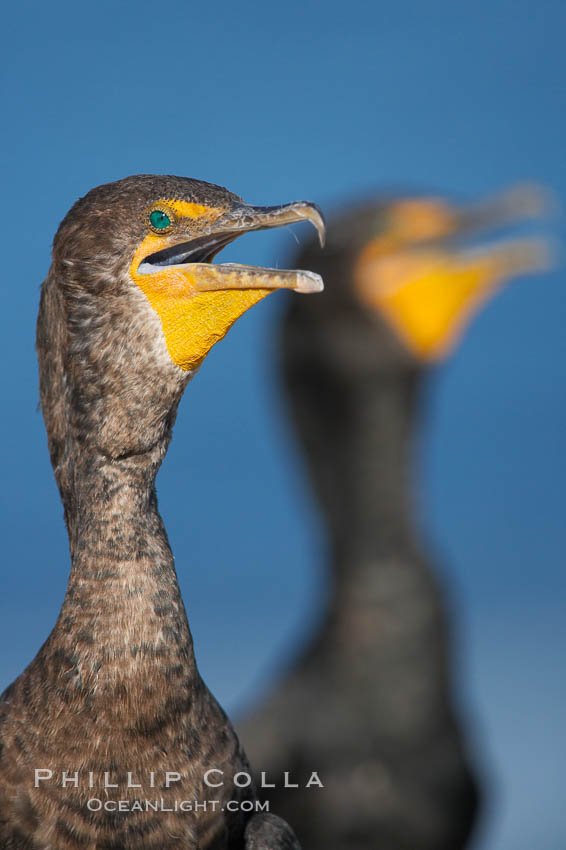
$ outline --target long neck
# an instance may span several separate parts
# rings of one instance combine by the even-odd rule
[[[103,457],[79,459],[72,470],[72,498],[66,498],[66,518],[69,532],[72,564],[67,591],[58,620],[48,642],[74,671],[86,692],[94,691],[105,709],[114,706],[136,723],[145,715],[151,700],[171,706],[185,704],[191,692],[200,682],[195,662],[191,636],[179,588],[172,555],[157,505],[154,483],[156,465],[148,455],[113,461]]]
[[[67,591],[57,626],[60,635],[69,634],[100,648],[113,657],[130,655],[127,665],[120,668],[124,675],[131,675],[143,658],[173,644],[192,650],[190,634],[177,580],[172,554],[158,509],[154,484],[155,466],[147,456],[135,456],[124,460],[112,460],[102,457],[77,462],[73,471],[73,496],[66,503],[66,516],[70,540],[72,565]]]
[[[331,589],[326,619],[316,644],[327,652],[370,653],[371,664],[379,666],[385,682],[389,669],[397,670],[400,688],[419,669],[433,680],[445,677],[445,659],[443,602],[434,577],[422,552],[413,520],[413,451],[420,378],[417,372],[387,376],[367,377],[365,383],[349,385],[347,397],[335,398],[337,416],[341,404],[347,408],[346,425],[331,462],[326,462],[335,480],[332,488],[328,476],[326,508],[332,560]],[[401,667],[390,660],[405,652],[416,660]],[[445,694],[442,683],[434,694]]]
[[[366,387],[349,387],[353,395],[336,401],[347,403],[349,428],[343,435],[344,448],[329,463],[341,486],[326,503],[332,559],[331,592],[325,620],[307,654],[311,664],[318,670],[328,664],[335,678],[354,683],[372,713],[374,725],[388,736],[389,744],[398,739],[401,747],[438,748],[456,733],[452,713],[449,654],[442,596],[434,574],[423,555],[411,520],[413,483],[411,473],[418,384],[418,374],[410,376],[368,380]],[[459,742],[449,744],[459,749]]]
[[[348,431],[344,435],[344,449],[334,469],[342,485],[339,499],[333,498],[334,509],[327,513],[331,540],[332,586],[326,619],[313,647],[314,657],[320,664],[320,653],[336,666],[356,667],[363,682],[371,674],[366,696],[379,702],[382,722],[416,736],[424,735],[422,721],[451,729],[449,667],[443,597],[421,548],[412,519],[414,482],[411,477],[420,377],[415,373],[369,380],[364,388],[357,385],[349,399]],[[419,692],[421,701],[407,708],[410,693]]]
[[[168,446],[179,400],[187,380],[163,370],[152,383],[148,378],[156,353],[152,350],[135,355],[127,350],[128,339],[141,331],[131,327],[120,362],[107,356],[105,342],[122,314],[124,305],[114,306],[119,314],[99,316],[82,294],[81,315],[89,308],[97,320],[88,322],[86,330],[79,323],[70,321],[65,284],[51,271],[42,289],[37,338],[41,400],[52,462],[63,502],[70,541],[72,567],[63,607],[47,645],[65,653],[71,670],[77,666],[82,682],[91,682],[98,694],[101,685],[146,676],[149,666],[159,671],[153,678],[154,688],[168,672],[167,691],[175,684],[177,674],[189,680],[197,676],[190,634],[167,537],[157,509],[155,478]]]
[[[348,401],[349,415],[340,455],[339,497],[330,520],[330,532],[333,538],[338,586],[355,580],[354,572],[367,564],[402,552],[411,553],[416,547],[412,518],[412,483],[413,435],[418,379],[415,374],[368,378],[364,384],[353,388]]]

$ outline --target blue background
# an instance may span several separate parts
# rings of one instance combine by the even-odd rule
[[[94,185],[137,172],[176,173],[219,182],[256,204],[310,198],[327,207],[376,186],[428,188],[475,198],[526,177],[548,184],[565,199],[566,7],[561,0],[480,0],[464,2],[287,2],[283,4],[157,2],[114,3],[14,3],[3,13],[2,110],[5,128],[1,170],[3,213],[1,352],[3,370],[1,431],[3,564],[0,609],[0,685],[7,685],[31,659],[53,624],[66,587],[67,544],[37,403],[34,327],[40,282],[48,270],[50,243],[57,224],[75,199]],[[430,378],[419,471],[423,524],[441,562],[458,625],[459,669],[463,700],[492,792],[477,845],[482,850],[557,850],[566,840],[564,805],[565,595],[564,449],[566,356],[564,271],[514,283],[484,310],[451,360]],[[158,481],[161,507],[171,537],[202,670],[210,686],[234,715],[268,687],[281,657],[314,627],[324,593],[322,534],[280,401],[274,362],[277,317],[285,299],[280,293],[250,312],[212,353],[183,400],[172,448]],[[289,230],[248,236],[224,254],[234,261],[283,265],[295,242]]]

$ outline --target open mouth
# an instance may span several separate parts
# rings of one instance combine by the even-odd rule
[[[230,243],[235,240],[240,233],[228,234],[208,235],[175,245],[149,255],[145,258],[139,268],[139,273],[149,273],[160,268],[171,266],[184,265],[191,263],[210,263],[215,255]]]
[[[232,210],[215,221],[208,232],[187,241],[172,245],[146,256],[138,267],[138,274],[154,274],[168,268],[179,268],[194,271],[198,290],[245,289],[273,289],[286,288],[305,293],[320,292],[323,288],[322,278],[313,272],[301,270],[284,270],[243,265],[232,263],[211,265],[214,257],[224,248],[238,237],[254,230],[262,230],[308,220],[317,230],[320,242],[324,244],[325,226],[322,214],[314,204],[302,201],[281,206],[271,207],[254,207],[240,203]]]

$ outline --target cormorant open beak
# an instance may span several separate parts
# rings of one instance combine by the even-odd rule
[[[176,269],[190,272],[196,291],[274,289],[291,289],[301,293],[314,293],[323,290],[323,282],[320,276],[310,271],[264,268],[230,263],[213,265],[212,260],[221,250],[242,234],[303,221],[310,221],[318,232],[320,244],[324,246],[325,224],[321,211],[315,204],[303,201],[288,204],[279,206],[261,207],[238,203],[228,212],[220,216],[193,239],[166,247],[145,257],[137,269],[138,274],[145,275]]]
[[[534,219],[540,219],[551,214],[556,207],[556,200],[546,188],[536,184],[519,184],[477,203],[468,205],[461,210],[456,218],[456,227],[453,235],[464,236],[469,232],[479,234],[481,231],[505,227],[521,220]]]
[[[554,253],[552,243],[545,237],[522,237],[500,241],[476,241],[482,232],[504,227],[526,218],[539,218],[549,210],[551,199],[546,191],[536,186],[519,186],[479,203],[456,209],[440,201],[401,201],[394,212],[403,226],[404,239],[387,243],[380,235],[365,246],[356,263],[354,273],[356,289],[362,301],[381,312],[408,348],[424,361],[438,359],[450,351],[473,315],[492,294],[516,276],[543,271],[551,267]],[[411,239],[411,217],[414,213],[416,220],[413,231],[417,238]]]

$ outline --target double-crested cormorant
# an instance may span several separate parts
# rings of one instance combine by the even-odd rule
[[[428,365],[447,353],[475,308],[509,277],[541,266],[546,245],[536,240],[520,240],[467,250],[464,246],[479,230],[537,212],[541,199],[535,189],[512,191],[478,206],[459,207],[436,198],[399,196],[355,207],[331,221],[324,252],[311,242],[295,258],[300,265],[324,275],[326,292],[316,301],[290,304],[283,331],[284,372],[293,415],[307,455],[315,490],[328,527],[332,564],[330,599],[321,628],[300,659],[294,659],[272,695],[239,726],[241,738],[267,783],[287,770],[300,789],[265,788],[273,810],[290,819],[308,850],[450,850],[464,847],[477,814],[476,781],[453,704],[449,652],[441,595],[415,530],[412,506],[412,461],[419,390]],[[312,771],[316,771],[325,788],[304,786]]]
[[[168,540],[157,507],[154,478],[167,450],[181,394],[205,356],[241,314],[276,288],[318,292],[323,285],[316,273],[209,264],[216,253],[242,233],[307,219],[323,234],[323,219],[315,206],[304,201],[278,207],[253,207],[219,186],[184,178],[142,175],[97,187],[76,203],[62,222],[54,240],[52,264],[42,290],[37,336],[41,401],[52,463],[64,506],[72,563],[67,591],[56,625],[34,660],[0,699],[0,846],[6,850],[161,850],[168,848],[247,848],[251,850],[298,847],[291,829],[275,815],[254,812],[255,789],[245,784],[249,765],[229,721],[200,678]]]

